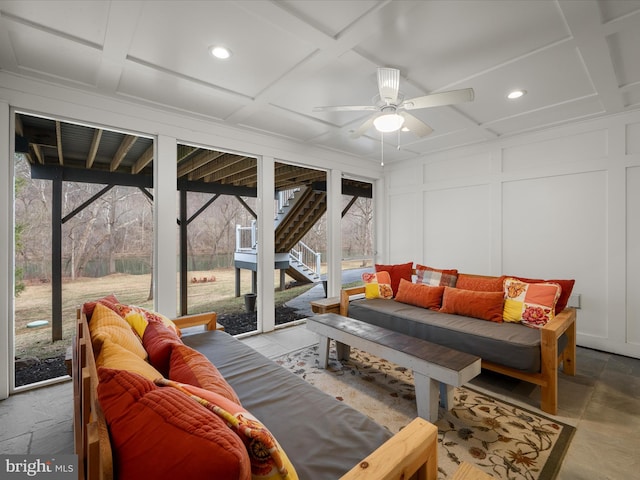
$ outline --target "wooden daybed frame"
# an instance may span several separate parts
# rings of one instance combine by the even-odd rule
[[[72,365],[74,396],[74,431],[75,451],[78,456],[79,480],[114,480],[114,464],[108,428],[103,412],[97,399],[98,375],[86,316],[78,309],[76,335],[74,339]],[[341,480],[384,480],[416,478],[418,480],[437,480],[437,428],[432,424],[419,417],[382,445],[341,478]],[[178,318],[174,321],[180,329],[204,324],[205,330],[214,330],[221,327],[217,325],[215,312]]]
[[[482,361],[482,368],[512,377],[520,380],[539,385],[541,389],[540,409],[547,413],[555,415],[558,410],[558,367],[562,364],[564,374],[574,376],[576,372],[576,309],[568,306],[552,320],[540,329],[541,341],[541,371],[537,373],[530,373],[483,360]],[[349,302],[353,296],[364,294],[365,290],[364,286],[341,289],[339,312],[343,316],[348,317]],[[562,352],[558,352],[558,340],[562,334],[566,334],[568,343]]]

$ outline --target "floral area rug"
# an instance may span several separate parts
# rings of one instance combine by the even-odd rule
[[[491,397],[487,394],[465,387],[456,389],[453,406],[449,412],[440,407],[438,423],[438,478],[442,480],[450,478],[461,462],[466,461],[496,478],[520,480],[549,480],[555,478],[574,432],[575,428],[542,415]],[[348,361],[338,362],[332,341],[329,369],[319,369],[317,345],[277,358],[276,362],[326,393],[364,413],[395,434],[417,415],[412,371],[354,348]]]

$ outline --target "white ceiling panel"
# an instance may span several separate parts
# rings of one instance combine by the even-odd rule
[[[306,141],[321,134],[326,130],[315,122],[307,121],[296,114],[282,110],[273,106],[270,106],[260,110],[246,119],[241,125],[266,132],[270,132],[292,138]]]
[[[561,16],[552,2],[534,0],[508,1],[453,1],[442,2],[419,2],[416,8],[405,13],[393,23],[359,45],[359,50],[383,63],[400,68],[413,81],[430,91],[439,89],[533,51],[569,36]]]
[[[280,3],[283,7],[319,30],[333,37],[355,22],[367,12],[376,6],[380,2],[373,0],[331,0],[327,1],[319,0],[293,1],[289,0],[281,0]]]
[[[640,106],[640,84],[636,88],[630,89],[623,94],[624,104],[629,107],[636,106]]]
[[[638,55],[638,49],[640,45],[640,28],[635,29],[629,29],[611,35],[607,37],[607,41],[613,63],[619,86],[623,86],[635,83],[640,82],[640,55]]]
[[[626,0],[607,0],[598,2],[602,17],[603,22],[608,22],[622,17],[634,12],[638,12],[640,9],[640,5],[638,2]]]
[[[82,43],[75,42],[67,38],[52,35],[45,31],[28,28],[11,28],[9,34],[18,67],[32,72],[88,85],[95,85],[97,72],[101,61],[101,54],[100,50]]]
[[[16,1],[1,1],[0,6],[0,11],[3,17],[14,23],[22,24],[24,26],[30,25],[45,30],[51,30],[70,37],[97,45],[102,45],[104,39],[108,21],[110,2],[96,1],[82,1],[72,0],[51,2],[50,0],[29,1],[18,0]],[[55,3],[55,8],[52,8],[52,3]]]
[[[129,55],[165,69],[192,77],[244,95],[255,96],[290,70],[314,51],[314,46],[295,36],[249,13],[232,2],[186,2],[149,2],[137,27]],[[225,61],[216,60],[208,54],[208,46],[219,44],[227,46],[232,52],[232,57]]]
[[[459,109],[482,124],[503,118],[507,118],[527,112],[533,112],[540,109],[595,94],[592,83],[572,42],[561,43],[502,66],[477,77],[462,86],[474,88],[475,98],[473,102],[459,105]],[[512,89],[526,89],[526,95],[516,100],[510,101],[505,97]]]
[[[540,125],[558,125],[594,117],[603,113],[603,107],[597,97],[593,96],[564,104],[552,106],[539,110],[493,122],[489,126],[500,135],[510,134],[533,130],[540,128]]]
[[[376,69],[374,65],[364,69],[359,65],[355,65],[343,57],[329,63],[323,68],[304,78],[302,82],[295,84],[283,95],[277,99],[274,103],[284,108],[317,118],[336,126],[343,126],[364,116],[363,112],[313,112],[313,107],[331,105],[371,105],[372,98],[378,93],[376,74]]]
[[[141,65],[129,62],[124,69],[118,90],[120,94],[133,98],[143,98],[156,104],[194,113],[221,120],[237,109],[247,104],[249,100],[238,96],[232,96],[218,91],[200,83],[172,75]],[[169,97],[162,92],[171,92]]]

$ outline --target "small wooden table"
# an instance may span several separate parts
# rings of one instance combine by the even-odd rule
[[[339,360],[348,359],[351,346],[384,358],[398,365],[413,369],[418,416],[433,422],[438,420],[438,398],[446,409],[453,401],[453,387],[462,385],[477,376],[481,370],[481,358],[420,339],[333,313],[327,313],[307,318],[306,327],[319,335],[320,368],[326,368],[328,364],[329,340],[334,339]]]
[[[330,297],[316,300],[310,301],[312,311],[317,314],[332,313],[340,313],[340,297]]]

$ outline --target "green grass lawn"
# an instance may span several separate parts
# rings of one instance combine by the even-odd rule
[[[85,302],[94,300],[113,293],[121,303],[153,309],[153,300],[148,300],[151,278],[150,274],[140,275],[116,274],[97,278],[64,279],[62,289],[63,339],[55,342],[51,341],[51,283],[28,284],[26,288],[15,300],[15,348],[17,357],[34,356],[42,359],[62,355],[71,344],[75,331],[76,309]],[[244,296],[235,297],[235,268],[229,268],[203,272],[189,272],[189,277],[198,279],[207,278],[207,282],[196,282],[188,284],[188,296],[189,314],[213,311],[220,313],[232,313],[244,311]],[[311,288],[313,283],[275,292],[275,307],[280,306]],[[250,292],[251,272],[242,271],[241,278],[241,293]],[[28,328],[27,324],[36,320],[46,320],[50,322],[46,327]],[[357,268],[361,267],[361,261],[343,262],[342,269]],[[279,272],[274,270],[274,284],[279,286]],[[362,282],[355,282],[347,286],[357,285]],[[179,279],[176,275],[176,287]]]

